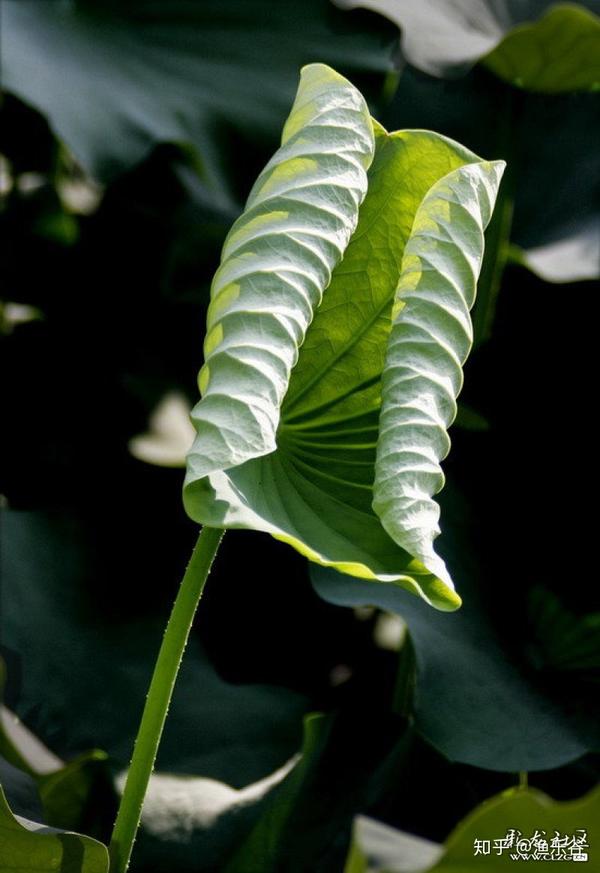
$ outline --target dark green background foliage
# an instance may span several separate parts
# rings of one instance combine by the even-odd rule
[[[116,803],[108,776],[125,768],[164,623],[196,532],[181,508],[182,471],[148,464],[131,455],[128,441],[148,429],[148,418],[167,392],[177,391],[194,403],[208,290],[223,239],[258,172],[276,146],[302,63],[329,62],[358,85],[387,129],[429,128],[457,139],[484,157],[508,160],[504,196],[514,202],[511,249],[495,307],[474,315],[490,329],[467,363],[460,421],[453,429],[441,547],[465,604],[456,615],[439,614],[402,592],[313,569],[294,551],[261,534],[228,532],[206,593],[178,683],[157,766],[157,771],[215,780],[239,790],[276,770],[302,746],[304,713],[324,712],[304,726],[304,762],[270,798],[228,807],[217,819],[195,817],[185,842],[176,818],[142,834],[132,870],[243,870],[342,871],[355,812],[366,813],[411,832],[439,841],[481,800],[515,783],[515,770],[533,770],[532,783],[560,799],[578,796],[598,781],[599,596],[594,577],[595,530],[587,505],[595,453],[591,383],[597,329],[591,311],[598,266],[594,252],[564,268],[586,281],[555,284],[526,269],[521,251],[598,231],[600,98],[599,93],[534,94],[504,83],[481,64],[451,69],[405,63],[394,23],[363,10],[344,11],[323,0],[304,2],[38,2],[3,0],[0,129],[4,199],[0,216],[2,413],[1,650],[6,666],[5,702],[55,753],[68,760],[95,747],[105,751],[82,781],[70,774],[73,803],[60,805],[1,745],[3,784],[14,812],[106,839]],[[348,607],[361,604],[403,615],[413,639],[417,669],[412,728],[393,708],[398,656],[375,643],[376,612],[362,618]],[[405,22],[413,63],[419,63],[420,22]],[[165,788],[164,810],[175,809]]]

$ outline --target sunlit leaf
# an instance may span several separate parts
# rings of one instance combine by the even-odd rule
[[[260,175],[251,192],[244,212],[232,228],[224,245],[221,265],[213,281],[205,342],[205,363],[198,380],[204,398],[193,411],[193,419],[200,436],[190,455],[191,472],[187,481],[201,480],[215,470],[230,468],[275,450],[280,406],[307,329],[331,279],[332,270],[340,262],[358,219],[358,210],[367,190],[366,172],[373,158],[374,138],[367,106],[358,91],[331,69],[317,64],[304,68],[296,100],[283,132],[282,145]]]
[[[442,478],[389,459],[391,444],[411,443],[415,453],[427,451],[437,464],[448,449],[446,429],[454,417],[462,377],[460,367],[472,343],[469,313],[483,250],[483,235],[504,165],[484,162],[451,140],[420,130],[388,134],[375,123],[376,150],[356,231],[347,245],[347,229],[354,223],[367,183],[355,153],[364,155],[372,124],[362,111],[330,129],[329,113],[337,114],[338,88],[347,100],[360,101],[360,94],[325,67],[312,67],[330,85],[314,119],[293,112],[284,131],[284,145],[258,179],[246,211],[231,230],[213,286],[200,387],[203,397],[192,414],[198,434],[190,454],[184,495],[187,511],[196,521],[213,526],[256,528],[286,541],[313,560],[362,578],[397,582],[442,609],[454,609],[460,602],[440,561],[422,544],[437,535],[434,506],[416,520],[406,494],[429,500]],[[289,162],[285,200],[269,202],[273,214],[262,215],[259,199],[291,149],[303,153],[310,148],[312,164]],[[399,344],[410,344],[414,378],[404,380],[400,398],[393,385]],[[304,106],[311,98],[311,80],[302,80],[296,106]],[[397,493],[386,490],[385,479],[401,471]],[[341,172],[349,176],[342,196],[336,186]],[[334,247],[331,241],[335,222],[340,224]]]
[[[451,586],[451,581],[443,561],[434,553],[433,540],[439,533],[439,507],[432,498],[445,484],[440,462],[450,449],[447,430],[457,414],[455,399],[462,386],[462,366],[470,350],[473,337],[469,312],[475,300],[476,285],[483,254],[483,228],[489,223],[502,170],[500,165],[483,173],[479,165],[472,164],[452,172],[432,187],[417,210],[405,250],[382,381],[382,407],[380,416],[373,507],[391,537],[409,553],[419,559],[428,570]]]

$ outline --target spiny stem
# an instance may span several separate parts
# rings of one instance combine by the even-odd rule
[[[205,527],[200,533],[178,593],[165,631],[147,696],[135,743],[133,754],[109,847],[110,861],[110,873],[126,873],[140,820],[143,802],[156,757],[175,682],[199,600],[224,531],[220,529]]]

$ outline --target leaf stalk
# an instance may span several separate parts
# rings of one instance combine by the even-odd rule
[[[156,757],[175,683],[196,610],[215,556],[224,533],[221,529],[204,527],[201,531],[182,581],[163,637],[135,742],[133,754],[109,847],[110,873],[126,873],[141,816],[144,799]]]

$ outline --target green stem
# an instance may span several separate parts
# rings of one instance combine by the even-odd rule
[[[144,799],[154,764],[174,686],[197,606],[214,558],[224,532],[219,529],[204,527],[200,533],[178,593],[167,625],[159,652],[135,743],[133,754],[109,847],[110,860],[110,873],[126,873],[140,819]]]

